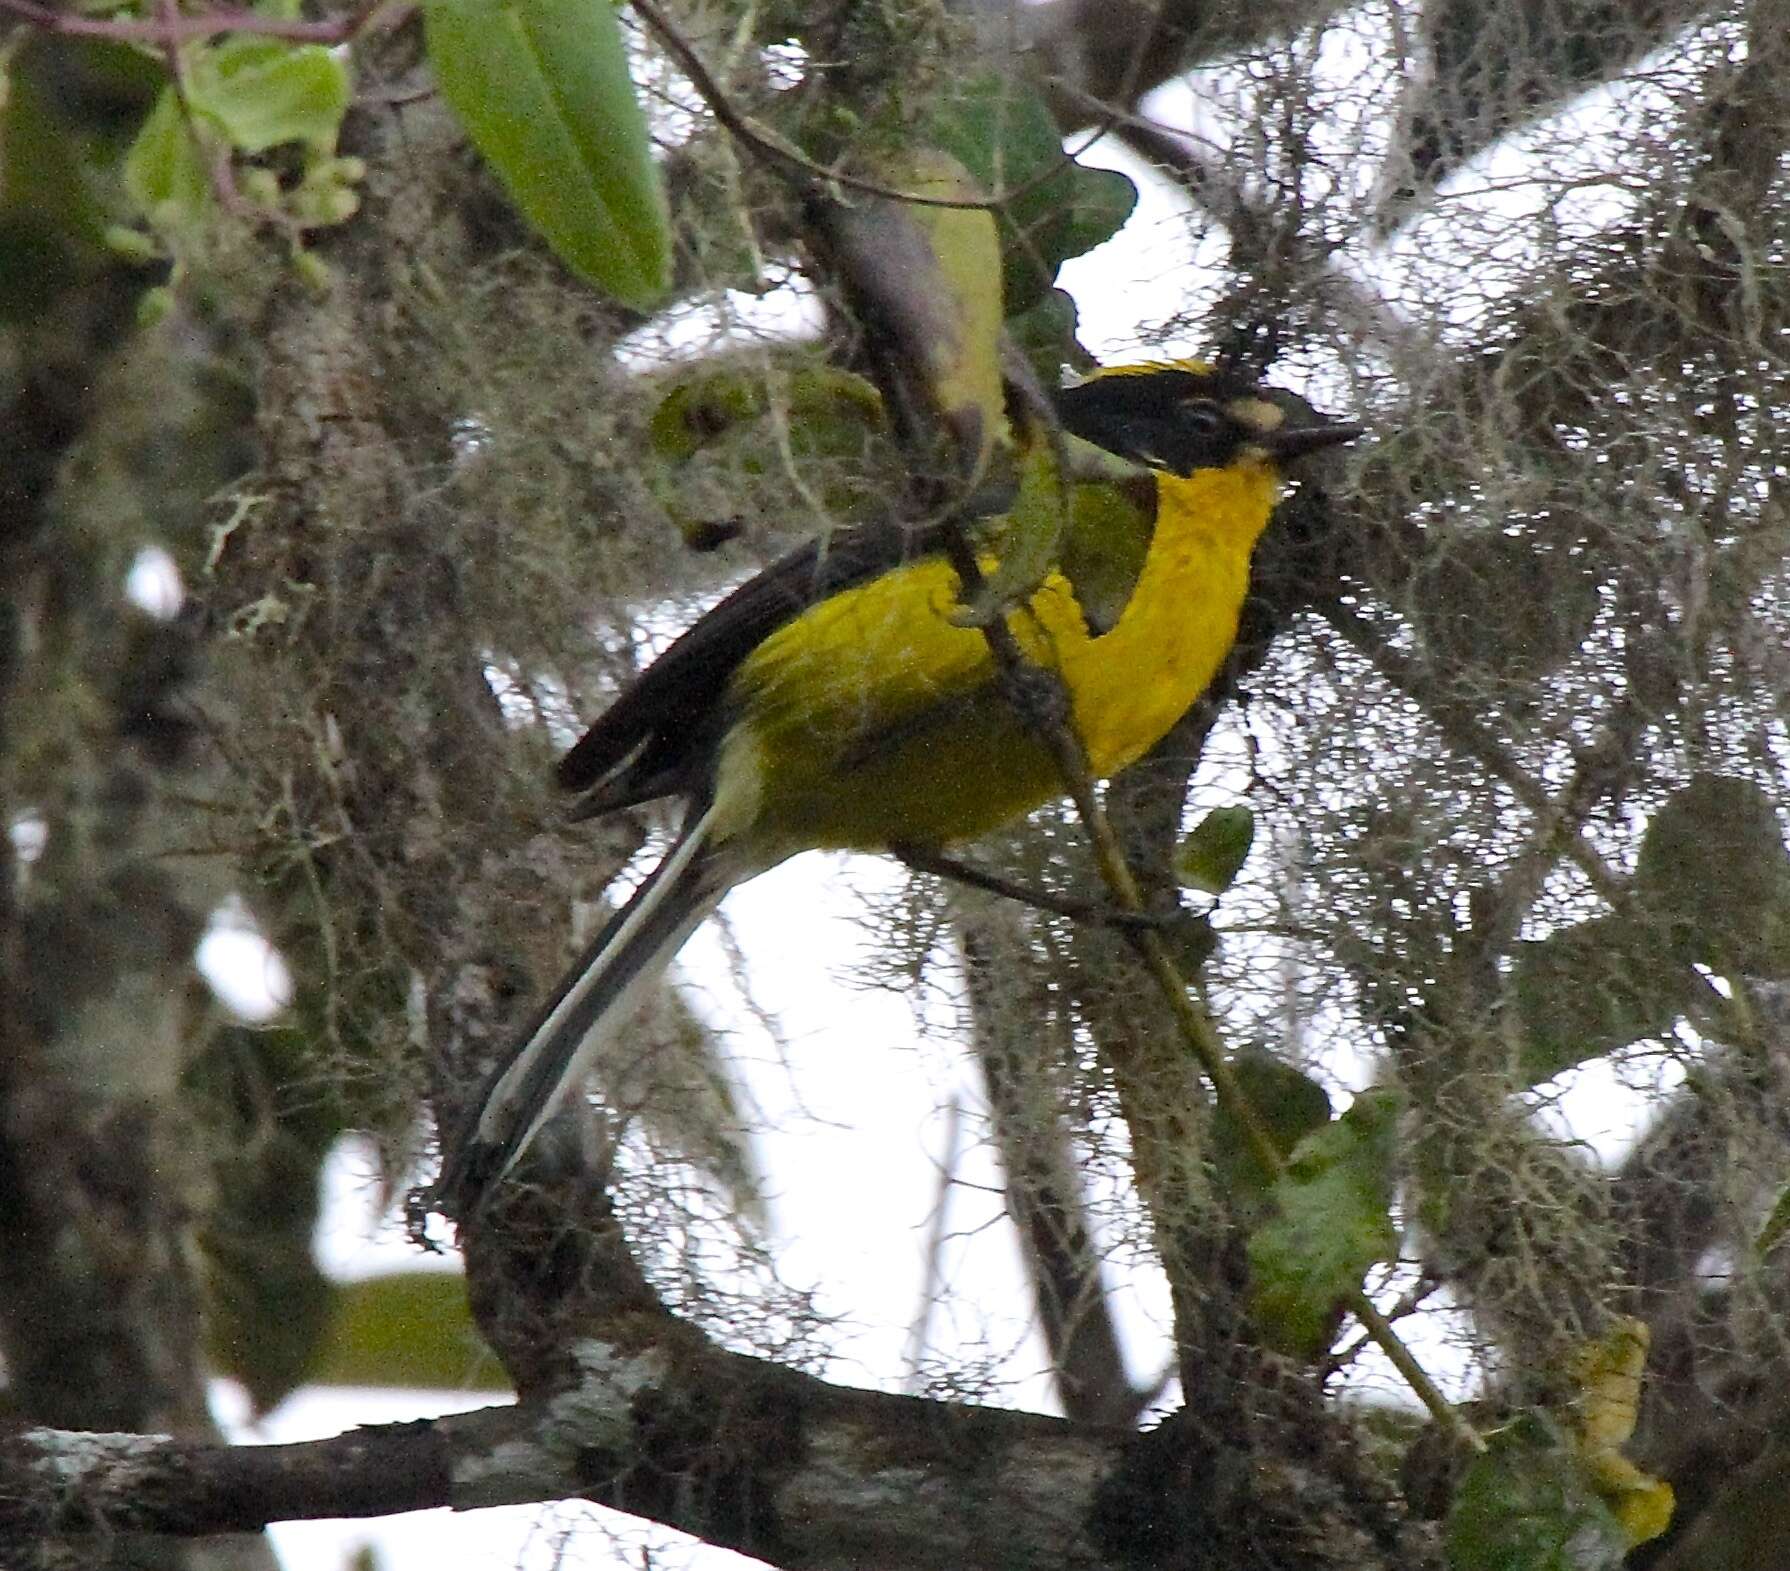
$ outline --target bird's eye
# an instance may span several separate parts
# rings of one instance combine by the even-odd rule
[[[1207,398],[1195,398],[1183,402],[1178,408],[1178,423],[1190,431],[1203,436],[1215,436],[1223,429],[1225,418],[1223,411],[1214,400]]]

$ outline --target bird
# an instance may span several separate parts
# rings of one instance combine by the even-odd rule
[[[580,819],[670,797],[683,801],[682,825],[660,863],[602,926],[474,1098],[445,1152],[433,1193],[465,1224],[631,1016],[688,937],[730,889],[807,849],[938,851],[1002,826],[1066,793],[1055,755],[1005,695],[986,635],[963,617],[947,522],[855,524],[792,550],[713,606],[628,685],[559,761],[556,776]],[[1103,476],[1077,486],[1059,564],[1006,620],[1023,654],[1061,678],[1073,727],[1096,778],[1116,774],[1158,742],[1213,681],[1235,638],[1253,548],[1279,500],[1284,462],[1359,437],[1362,427],[1315,414],[1291,415],[1285,396],[1208,362],[1178,359],[1104,368],[1052,396],[1066,442],[1099,450]]]

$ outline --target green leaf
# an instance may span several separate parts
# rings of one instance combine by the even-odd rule
[[[1078,310],[1072,297],[1062,290],[1052,288],[1036,304],[1016,315],[1009,315],[1006,326],[1010,339],[1031,364],[1042,384],[1048,387],[1057,386],[1064,365],[1084,373],[1094,368],[1095,360],[1077,340]]]
[[[1005,309],[1009,317],[1029,310],[1051,289],[1061,263],[1111,236],[1132,213],[1138,194],[1128,178],[1113,171],[1085,169],[1067,159],[1054,119],[1036,91],[998,73],[987,73],[968,83],[927,129],[927,139],[955,155],[991,195],[1002,199],[999,212]]]
[[[985,574],[974,598],[952,615],[960,625],[984,626],[1033,595],[1058,563],[1061,543],[1070,523],[1072,494],[1063,482],[1050,447],[1040,441],[1020,454],[1018,491],[1000,536],[998,561]]]
[[[1762,1256],[1772,1251],[1790,1228],[1790,1185],[1785,1185],[1780,1192],[1765,1222],[1761,1227],[1755,1240],[1755,1250]]]
[[[1286,1175],[1273,1186],[1277,1214],[1251,1234],[1247,1247],[1252,1269],[1252,1312],[1258,1328],[1271,1345],[1300,1358],[1321,1353],[1334,1335],[1340,1301],[1359,1287],[1369,1267],[1394,1255],[1398,1237],[1390,1216],[1395,1139],[1400,1099],[1389,1090],[1363,1092],[1342,1116],[1304,1137],[1292,1152]]]
[[[124,190],[139,209],[159,226],[193,221],[203,213],[211,197],[210,183],[195,137],[172,87],[165,88],[125,156],[123,167]]]
[[[772,384],[765,371],[755,367],[703,372],[680,381],[660,402],[649,423],[649,440],[656,455],[674,462],[687,461],[705,446],[762,417],[771,407]],[[881,399],[873,384],[856,374],[826,365],[806,365],[791,370],[777,378],[790,422],[791,438],[811,443],[803,452],[848,455],[861,450],[866,431],[880,428],[883,419]]]
[[[1141,486],[1122,473],[1078,482],[1073,489],[1073,512],[1069,532],[1061,544],[1060,567],[1073,589],[1088,629],[1097,636],[1114,628],[1128,606],[1142,572],[1154,530],[1155,489],[1153,481],[1145,480]],[[1073,437],[1066,445],[1073,474],[1091,449],[1097,455],[1102,451]]]
[[[657,498],[693,548],[704,549],[738,532],[743,518],[788,508],[784,445],[809,494],[819,501],[827,521],[843,523],[886,514],[889,488],[905,468],[886,430],[881,397],[870,382],[840,368],[807,360],[780,361],[774,357],[768,364],[754,362],[686,375],[663,396],[648,422],[648,440],[652,454],[664,462],[650,472]],[[780,410],[784,429],[775,435],[762,427],[773,406]]]
[[[1062,260],[1083,255],[1112,238],[1130,218],[1137,205],[1138,191],[1131,179],[1120,171],[1086,167],[1076,164],[1069,178],[1071,199],[1066,209],[1067,229],[1062,242]]]
[[[1234,1054],[1230,1065],[1256,1115],[1283,1158],[1289,1156],[1302,1139],[1327,1126],[1332,1114],[1331,1098],[1323,1086],[1302,1071],[1258,1047]],[[1274,1182],[1231,1109],[1221,1104],[1213,1117],[1212,1150],[1214,1164],[1231,1197],[1269,1198]]]
[[[675,463],[684,463],[706,447],[762,416],[769,407],[764,378],[751,370],[729,370],[690,377],[679,384],[661,400],[648,425],[649,445],[657,456]]]
[[[1245,863],[1253,841],[1255,822],[1251,809],[1238,805],[1209,811],[1183,841],[1175,856],[1174,866],[1177,877],[1186,886],[1217,896],[1228,890]]]
[[[1468,1467],[1457,1491],[1444,1529],[1450,1571],[1617,1571],[1629,1548],[1629,1537],[1618,1518],[1597,1494],[1577,1455],[1549,1419],[1528,1413],[1494,1435],[1489,1450]]]
[[[647,126],[630,79],[622,31],[611,0],[427,0],[423,8],[428,55],[444,95],[521,210],[568,267],[613,298],[643,311],[660,301],[670,281],[670,233],[665,198],[651,154]]]
[[[1612,915],[1571,924],[1540,940],[1518,944],[1506,994],[1517,1039],[1516,1075],[1523,1087],[1534,1086],[1572,1067],[1669,1029],[1689,1002],[1694,979],[1681,961],[1675,961],[1655,924]]]
[[[478,1334],[467,1307],[465,1281],[457,1272],[406,1270],[337,1286],[334,1313],[307,1376],[311,1382],[331,1385],[496,1390],[509,1389],[507,1377]]]
[[[151,329],[167,318],[176,301],[172,289],[166,286],[157,286],[145,290],[138,300],[135,313],[137,324],[146,330]]]
[[[323,155],[332,151],[352,95],[347,66],[332,51],[317,45],[295,45],[272,39],[239,36],[192,52],[187,71],[187,99],[194,112],[210,117],[233,148],[252,155],[286,143],[300,143]]]
[[[88,138],[67,120],[56,99],[57,81],[43,81],[44,71],[20,71],[9,80],[4,63],[0,63],[0,219],[10,230],[28,226],[62,248],[75,252],[104,242],[107,209],[94,190],[99,159]],[[9,280],[0,287],[9,292],[14,281]],[[28,281],[41,287],[41,279]]]
[[[1752,780],[1699,774],[1656,812],[1642,841],[1634,880],[1636,893],[1669,935],[1674,950],[1682,960],[1702,962],[1714,969],[1770,977],[1790,977],[1790,854],[1786,853],[1782,827],[1770,798]]]

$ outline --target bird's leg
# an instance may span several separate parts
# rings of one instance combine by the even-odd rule
[[[1072,919],[1125,928],[1169,929],[1187,918],[1186,912],[1127,912],[1100,902],[1082,900],[1037,889],[922,846],[905,843],[890,845],[891,854],[908,867]]]

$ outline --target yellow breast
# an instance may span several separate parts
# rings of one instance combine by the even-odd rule
[[[729,698],[738,715],[722,747],[716,797],[725,807],[720,835],[751,834],[772,858],[811,846],[881,849],[894,842],[945,844],[984,833],[1063,794],[1049,755],[1001,696],[984,635],[952,624],[958,578],[943,560],[929,558],[828,598],[774,633],[741,665]],[[1067,579],[1054,573],[1028,603],[1009,615],[1009,625],[1029,657],[1060,672],[1071,695],[1075,725],[1097,775],[1113,774],[1153,746],[1210,683],[1232,644],[1247,583],[1249,553],[1274,504],[1278,481],[1267,464],[1239,464],[1186,478],[1160,477],[1156,526],[1137,582],[1117,621],[1105,632],[1091,631]]]

